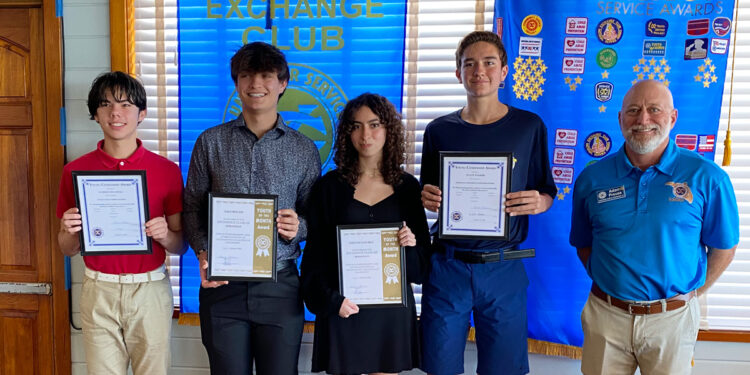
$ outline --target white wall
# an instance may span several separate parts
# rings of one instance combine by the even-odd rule
[[[65,0],[64,5],[65,75],[65,103],[67,115],[67,159],[71,160],[93,149],[101,136],[101,131],[96,123],[88,119],[86,107],[86,96],[92,81],[99,73],[110,70],[108,0]],[[694,374],[712,374],[731,375],[750,374],[750,344],[705,342],[699,342],[696,349]],[[178,326],[175,321],[173,326],[172,345],[172,367],[169,374],[182,375],[208,374],[206,353],[200,341],[200,333],[197,327]],[[580,373],[580,362],[565,358],[531,355],[531,374],[546,374],[563,375]],[[77,256],[73,258],[72,276],[73,284],[73,322],[80,327],[78,300],[80,295],[83,267],[81,257]],[[73,375],[86,374],[85,359],[80,332],[71,328]],[[312,338],[307,335],[303,338],[303,344],[299,367],[302,374],[309,374]],[[476,363],[476,350],[473,344],[469,344],[465,354],[467,374],[474,374]],[[423,374],[419,370],[408,374]]]

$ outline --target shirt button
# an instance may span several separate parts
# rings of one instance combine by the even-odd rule
[[[371,218],[375,217],[374,216],[374,215],[371,211],[369,214],[370,219]]]
[[[124,164],[124,161],[122,161],[118,164],[120,164],[120,166],[124,166],[125,162]]]

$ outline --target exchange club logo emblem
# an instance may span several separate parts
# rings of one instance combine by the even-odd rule
[[[588,154],[593,157],[603,157],[610,151],[611,147],[611,139],[607,133],[598,131],[600,132],[592,132],[585,140],[585,149]]]
[[[532,36],[536,35],[540,33],[542,29],[542,19],[537,15],[532,14],[525,17],[522,22],[521,26],[524,33],[528,35]]]
[[[338,115],[345,105],[348,99],[341,87],[332,79],[320,70],[303,64],[289,63],[290,73],[289,83],[278,104],[278,110],[287,125],[313,140],[318,149],[324,173],[333,168],[333,145],[335,141],[335,128]],[[227,101],[222,122],[228,121],[239,115],[242,109],[242,103],[235,90]]]
[[[624,30],[622,23],[618,19],[614,18],[606,18],[599,23],[596,30],[597,34],[597,38],[603,43],[609,45],[619,42],[623,35]]]

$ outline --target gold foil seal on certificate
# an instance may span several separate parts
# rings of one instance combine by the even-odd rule
[[[383,274],[383,300],[389,302],[402,300],[401,269],[400,248],[398,240],[398,230],[383,230],[381,234]]]
[[[255,207],[254,235],[253,248],[253,273],[257,275],[271,275],[274,259],[273,238],[273,220],[274,212],[273,201],[255,200]]]

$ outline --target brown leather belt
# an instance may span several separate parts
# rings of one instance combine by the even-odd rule
[[[697,296],[697,292],[694,290],[686,294],[681,294],[665,300],[649,303],[627,302],[608,295],[595,284],[592,284],[591,293],[595,296],[606,302],[631,314],[638,315],[654,314],[677,309],[686,305],[692,298]]]

